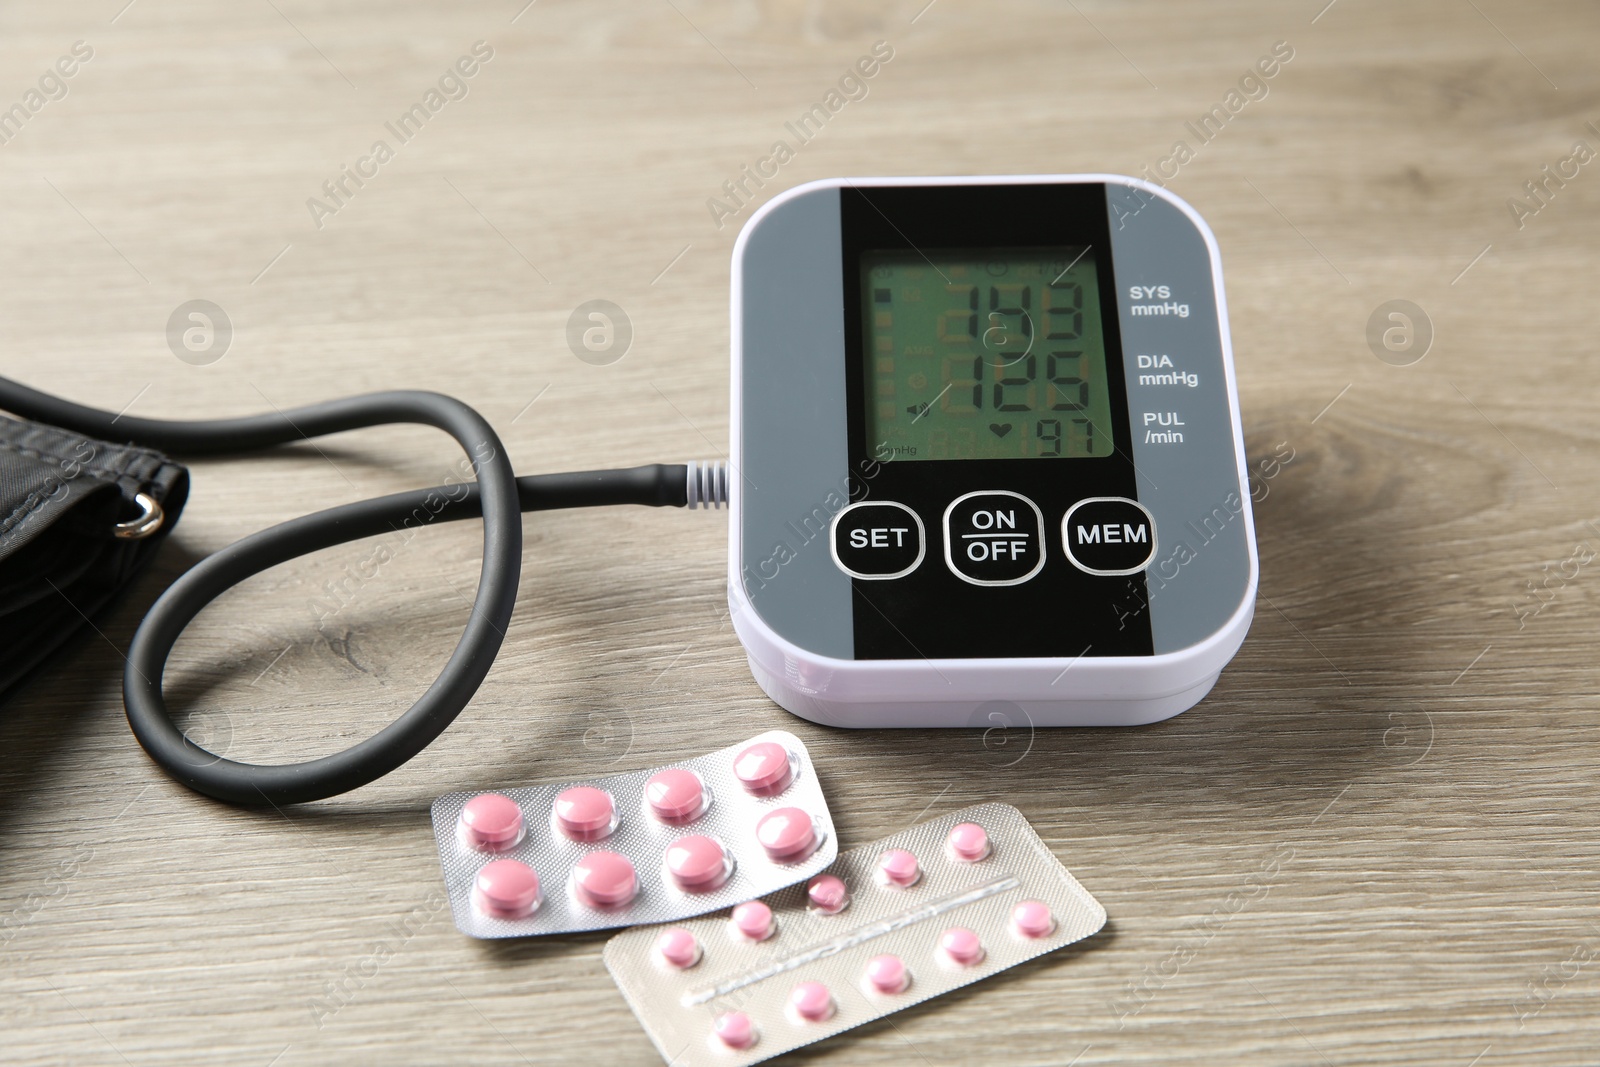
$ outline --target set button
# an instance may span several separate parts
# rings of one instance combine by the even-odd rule
[[[919,566],[925,556],[925,531],[920,518],[906,505],[888,501],[861,501],[845,507],[834,517],[830,542],[835,565],[853,578],[872,580],[895,579],[909,574]]]
[[[1067,511],[1062,523],[1063,544],[1068,557],[1080,570],[1093,575],[1125,575],[1137,573],[1147,567],[1156,554],[1155,522],[1149,512],[1135,500],[1119,497],[1093,497],[1078,501]]]
[[[1040,509],[1028,498],[1008,490],[969,492],[949,504],[944,515],[945,557],[948,568],[963,581],[979,586],[1007,586],[1021,584],[1035,576],[1044,565],[1044,521]]]

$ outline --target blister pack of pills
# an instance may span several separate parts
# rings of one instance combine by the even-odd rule
[[[432,806],[432,820],[453,917],[460,931],[478,938],[507,938],[673,921],[727,907],[799,882],[829,866],[838,852],[832,821],[808,752],[799,738],[785,731],[769,731],[740,744],[667,767],[561,785],[537,786],[484,793],[456,792],[439,797]]]
[[[1107,912],[1059,862],[1015,807],[991,802],[967,808],[845,853],[825,872],[773,895],[673,927],[633,928],[610,939],[603,955],[613,978],[664,1059],[674,1067],[752,1064],[903,1009],[1089,936],[1103,927]]]

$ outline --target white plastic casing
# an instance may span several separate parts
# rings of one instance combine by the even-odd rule
[[[732,365],[729,591],[730,615],[758,685],[789,712],[821,724],[853,728],[1040,726],[1133,726],[1163,720],[1191,708],[1207,694],[1242,643],[1253,616],[1259,569],[1219,250],[1211,229],[1189,204],[1156,185],[1126,176],[1098,174],[970,177],[829,179],[800,186],[775,197],[752,215],[736,243],[732,260],[731,325]],[[1248,575],[1242,599],[1222,625],[1188,647],[1149,656],[986,659],[851,659],[819,655],[784,638],[756,610],[742,580],[744,484],[743,336],[744,260],[749,239],[765,218],[790,201],[820,189],[906,186],[1041,184],[1050,183],[1107,183],[1170,203],[1202,234],[1209,254],[1240,504],[1248,554]]]

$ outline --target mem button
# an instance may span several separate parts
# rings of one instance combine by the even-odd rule
[[[944,516],[945,556],[948,567],[958,577],[971,584],[983,586],[1010,586],[1025,582],[1037,574],[1044,565],[1044,526],[1042,513],[1030,499],[1009,491],[998,490],[968,493],[949,504]]]
[[[1135,500],[1119,497],[1097,497],[1080,500],[1067,511],[1062,524],[1064,548],[1071,562],[1085,572],[1097,575],[1128,575],[1144,570],[1156,554],[1155,522],[1149,512]]]
[[[919,517],[904,504],[885,501],[862,501],[847,506],[836,515],[832,523],[831,545],[834,562],[844,573],[858,579],[883,580],[904,577],[921,564],[925,554],[924,527]]]

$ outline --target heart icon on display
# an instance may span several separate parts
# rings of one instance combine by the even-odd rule
[[[1003,438],[1011,431],[1012,427],[1011,423],[1001,424],[990,424],[989,429],[998,437]]]

